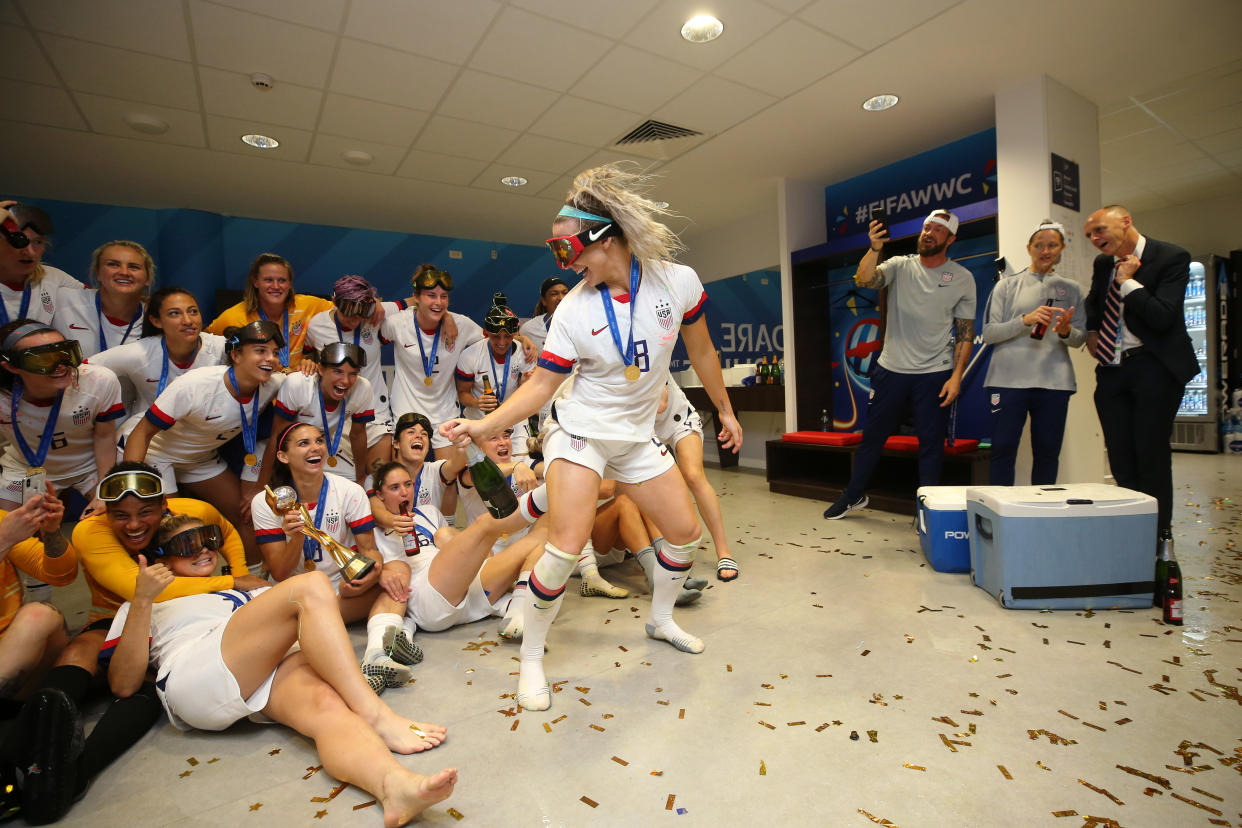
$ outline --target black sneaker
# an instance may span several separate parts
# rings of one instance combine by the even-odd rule
[[[848,503],[844,495],[823,512],[823,518],[831,520],[840,519],[850,512],[864,508],[868,505],[869,501],[868,497],[864,494],[859,500],[853,503]]]
[[[23,804],[21,815],[28,824],[45,824],[57,821],[65,815],[75,800],[77,792],[77,765],[84,743],[82,719],[72,699],[59,688],[43,688],[35,693],[24,706],[17,722],[22,748],[17,765],[22,777]]]

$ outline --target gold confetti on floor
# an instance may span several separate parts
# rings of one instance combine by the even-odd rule
[[[193,766],[197,766],[199,763],[197,759],[193,757],[190,757],[186,760],[189,765]]]
[[[187,770],[178,775],[181,778],[185,778],[192,774],[192,770]]]
[[[447,809],[447,814],[453,818],[458,821],[462,820],[465,816],[455,808],[451,807]]]
[[[1116,804],[1120,806],[1124,805],[1125,803],[1105,789],[1096,786],[1080,778],[1078,782],[1084,786],[1108,798]]]
[[[864,816],[874,823],[887,826],[891,828],[900,828],[896,824],[887,819],[883,818],[877,817],[863,809],[858,809],[858,813]]]
[[[1009,771],[1002,765],[997,765],[998,770],[1004,778],[1008,780],[1012,780],[1013,778]]]
[[[766,722],[760,719],[757,723],[771,730],[775,730],[775,726]]]
[[[923,766],[917,765],[910,763],[903,763],[903,767],[914,770],[926,772],[926,768]]]
[[[675,799],[675,794],[669,794],[666,801],[665,810],[673,810]]]
[[[584,803],[593,808],[598,807],[598,803],[585,795],[580,797],[580,801]]]
[[[549,723],[545,722],[542,725],[546,733],[552,733],[552,729]]]
[[[276,748],[268,752],[268,756],[273,756],[278,754],[282,751],[281,750],[280,748]]]
[[[765,760],[761,760],[759,764],[759,776],[766,776],[767,772],[766,765],[764,761]]]
[[[624,760],[619,757],[615,755],[611,757],[611,760],[623,766],[628,766],[628,761]]]
[[[372,800],[368,801],[353,806],[352,810],[356,811],[370,807],[376,804],[378,800]]]
[[[1171,792],[1171,796],[1176,799],[1208,812],[1218,817],[1222,816],[1222,811],[1216,809],[1204,804],[1183,796],[1175,792]]]
[[[306,780],[322,769],[322,765],[318,766],[308,766],[306,769],[307,773],[303,775],[302,779]]]
[[[605,732],[605,728],[601,726],[594,724],[590,724],[589,727],[599,732]]]
[[[1063,810],[1061,811],[1055,811],[1051,812],[1053,816],[1058,818],[1076,816],[1079,814],[1076,810]]]
[[[260,802],[255,802],[249,806],[249,810],[252,812],[258,811],[262,806],[264,804]]]
[[[328,814],[328,810],[320,810],[315,813],[314,818],[317,819],[322,819]]]

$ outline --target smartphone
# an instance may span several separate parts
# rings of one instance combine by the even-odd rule
[[[46,472],[41,469],[27,474],[23,481],[22,496],[22,504],[27,502],[37,495],[42,495],[46,494]]]
[[[872,209],[871,214],[871,220],[880,222],[882,231],[887,235],[888,227],[886,209],[877,207]]]

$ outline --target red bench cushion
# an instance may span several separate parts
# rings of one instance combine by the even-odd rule
[[[885,449],[901,451],[918,452],[919,442],[917,436],[911,435],[895,435],[888,438],[885,444]],[[959,439],[951,446],[946,443],[944,451],[948,454],[960,454],[977,450],[979,441],[975,439]]]
[[[855,445],[862,441],[862,432],[832,432],[810,431],[797,431],[799,432],[786,433],[782,435],[782,441],[792,443],[843,446]]]

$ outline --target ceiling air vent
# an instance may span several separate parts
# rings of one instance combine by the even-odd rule
[[[654,120],[647,120],[618,140],[615,145],[628,145],[682,138],[703,135],[698,131]]]

